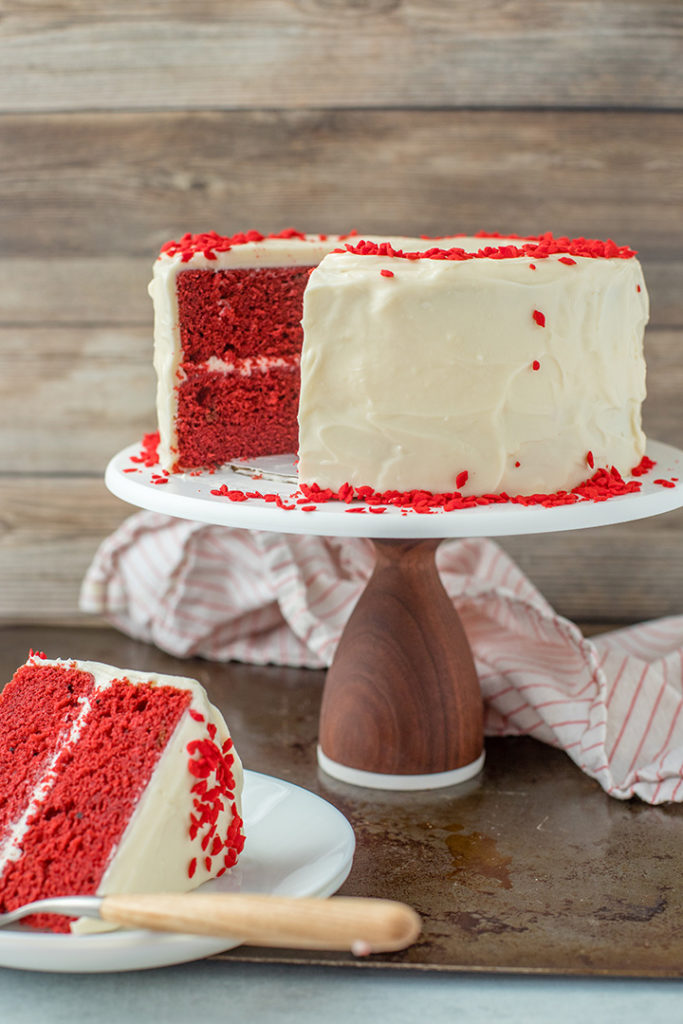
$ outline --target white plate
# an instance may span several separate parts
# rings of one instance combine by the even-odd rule
[[[247,842],[236,867],[221,878],[210,881],[196,890],[203,892],[257,892],[293,897],[328,897],[339,888],[350,872],[355,846],[355,838],[350,825],[339,811],[320,797],[285,781],[246,771],[243,806]],[[0,965],[20,969],[62,972],[112,972],[160,967],[207,957],[239,945],[239,938],[217,938],[160,933],[143,930],[124,930],[81,936],[53,933],[26,927],[0,928]]]
[[[180,518],[226,526],[298,534],[384,538],[511,536],[580,529],[621,523],[667,512],[683,505],[683,450],[649,439],[646,452],[658,465],[640,480],[642,490],[600,502],[584,501],[572,505],[548,508],[510,504],[491,505],[426,515],[389,506],[384,514],[350,514],[343,502],[333,501],[317,506],[314,511],[284,510],[259,498],[236,502],[210,493],[225,483],[229,490],[271,492],[287,500],[296,488],[294,456],[272,456],[250,461],[252,471],[246,464],[227,466],[210,473],[172,475],[162,486],[153,482],[159,475],[159,467],[146,468],[130,460],[140,452],[140,443],[127,447],[109,462],[104,481],[111,492],[133,505]],[[675,486],[666,488],[654,483],[655,479],[679,477]],[[253,479],[253,466],[257,469],[262,479]]]

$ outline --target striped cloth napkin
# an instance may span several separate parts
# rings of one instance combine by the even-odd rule
[[[611,796],[626,799],[635,795],[652,804],[683,800],[683,616],[642,624],[587,639],[573,623],[558,615],[506,554],[491,540],[442,541],[436,559],[444,586],[457,607],[472,646],[485,700],[485,732],[490,736],[529,735],[561,749]],[[200,524],[139,511],[102,543],[82,584],[81,609],[104,617],[128,635],[151,643],[176,656],[322,668],[330,664],[344,626],[373,567],[373,555],[370,541],[254,532]]]

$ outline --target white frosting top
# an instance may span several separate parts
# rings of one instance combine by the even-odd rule
[[[98,886],[97,895],[125,892],[189,891],[215,875],[222,865],[222,857],[215,858],[211,872],[205,867],[200,835],[190,840],[189,827],[195,795],[190,791],[197,780],[188,770],[189,754],[186,748],[192,740],[208,738],[207,724],[216,726],[215,742],[220,748],[230,735],[222,715],[209,701],[205,690],[197,681],[190,678],[126,670],[95,662],[79,662],[42,659],[34,655],[29,662],[41,666],[55,665],[72,666],[93,676],[97,690],[105,689],[115,681],[124,679],[135,686],[142,683],[191,691],[192,698],[168,742],[115,850]],[[27,832],[27,819],[45,799],[56,779],[50,771],[63,751],[76,743],[87,722],[92,702],[86,698],[68,734],[63,737],[47,770],[35,788],[24,812],[0,850],[0,877],[7,861],[21,857],[21,838]],[[114,926],[94,919],[82,918],[70,925],[73,933],[111,930]],[[241,814],[242,764],[233,748],[234,797],[237,810]],[[229,803],[218,817],[218,834],[225,835],[233,817]],[[198,863],[193,878],[188,877],[188,866],[195,857]],[[202,716],[204,721],[193,719],[191,711]]]
[[[624,475],[642,458],[645,442],[640,423],[640,405],[645,396],[644,328],[648,318],[648,300],[640,266],[636,259],[573,257],[574,265],[561,264],[562,254],[542,258],[475,259],[462,261],[416,260],[346,253],[328,255],[311,275],[304,296],[304,342],[301,365],[299,477],[302,481],[336,489],[345,483],[403,491],[421,487],[438,493],[459,490],[464,494],[552,492],[574,486],[592,474],[586,455],[592,451],[595,468],[614,465]],[[455,479],[467,470],[467,483],[457,488]],[[546,317],[544,327],[534,320],[534,310]]]

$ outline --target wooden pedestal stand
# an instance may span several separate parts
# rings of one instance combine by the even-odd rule
[[[319,761],[323,770],[344,781],[375,787],[396,789],[431,788],[465,780],[478,772],[483,761],[483,710],[481,692],[469,644],[458,615],[441,582],[434,559],[439,540],[388,540],[375,540],[376,567],[347,624],[326,680],[321,711]]]
[[[298,508],[292,500],[297,484],[293,455],[265,457],[252,465],[226,466],[204,478],[171,476],[164,487],[157,487],[156,467],[142,467],[137,457],[140,443],[123,450],[108,464],[105,480],[112,493],[138,507],[194,521],[246,529],[321,536],[373,538],[377,555],[376,568],[346,627],[325,686],[320,724],[319,765],[329,775],[352,784],[385,789],[425,789],[454,784],[475,776],[483,764],[482,702],[472,657],[460,620],[438,577],[434,557],[440,538],[493,537],[544,533],[610,525],[660,514],[683,506],[683,451],[650,439],[646,453],[657,465],[657,471],[641,479],[641,490],[601,503],[587,501],[563,507],[492,505],[427,516],[403,510],[389,510],[382,516],[350,515],[344,502],[328,502],[311,513]],[[284,508],[259,497],[233,503],[217,495],[220,488],[243,490],[246,477],[258,480],[257,490],[274,491],[284,499]],[[671,478],[672,487],[663,488],[655,483],[656,478]]]

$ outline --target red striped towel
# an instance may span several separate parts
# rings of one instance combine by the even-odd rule
[[[574,624],[558,615],[506,554],[490,540],[443,541],[436,558],[444,585],[458,608],[473,649],[486,705],[485,730],[491,736],[528,734],[562,749],[612,796],[625,799],[636,795],[649,803],[683,800],[683,616],[661,620],[586,639]],[[82,584],[81,609],[104,616],[124,632],[180,657],[200,655],[206,658],[321,668],[330,664],[341,633],[373,567],[370,541],[273,534],[205,525],[141,511],[130,518],[102,544]]]

